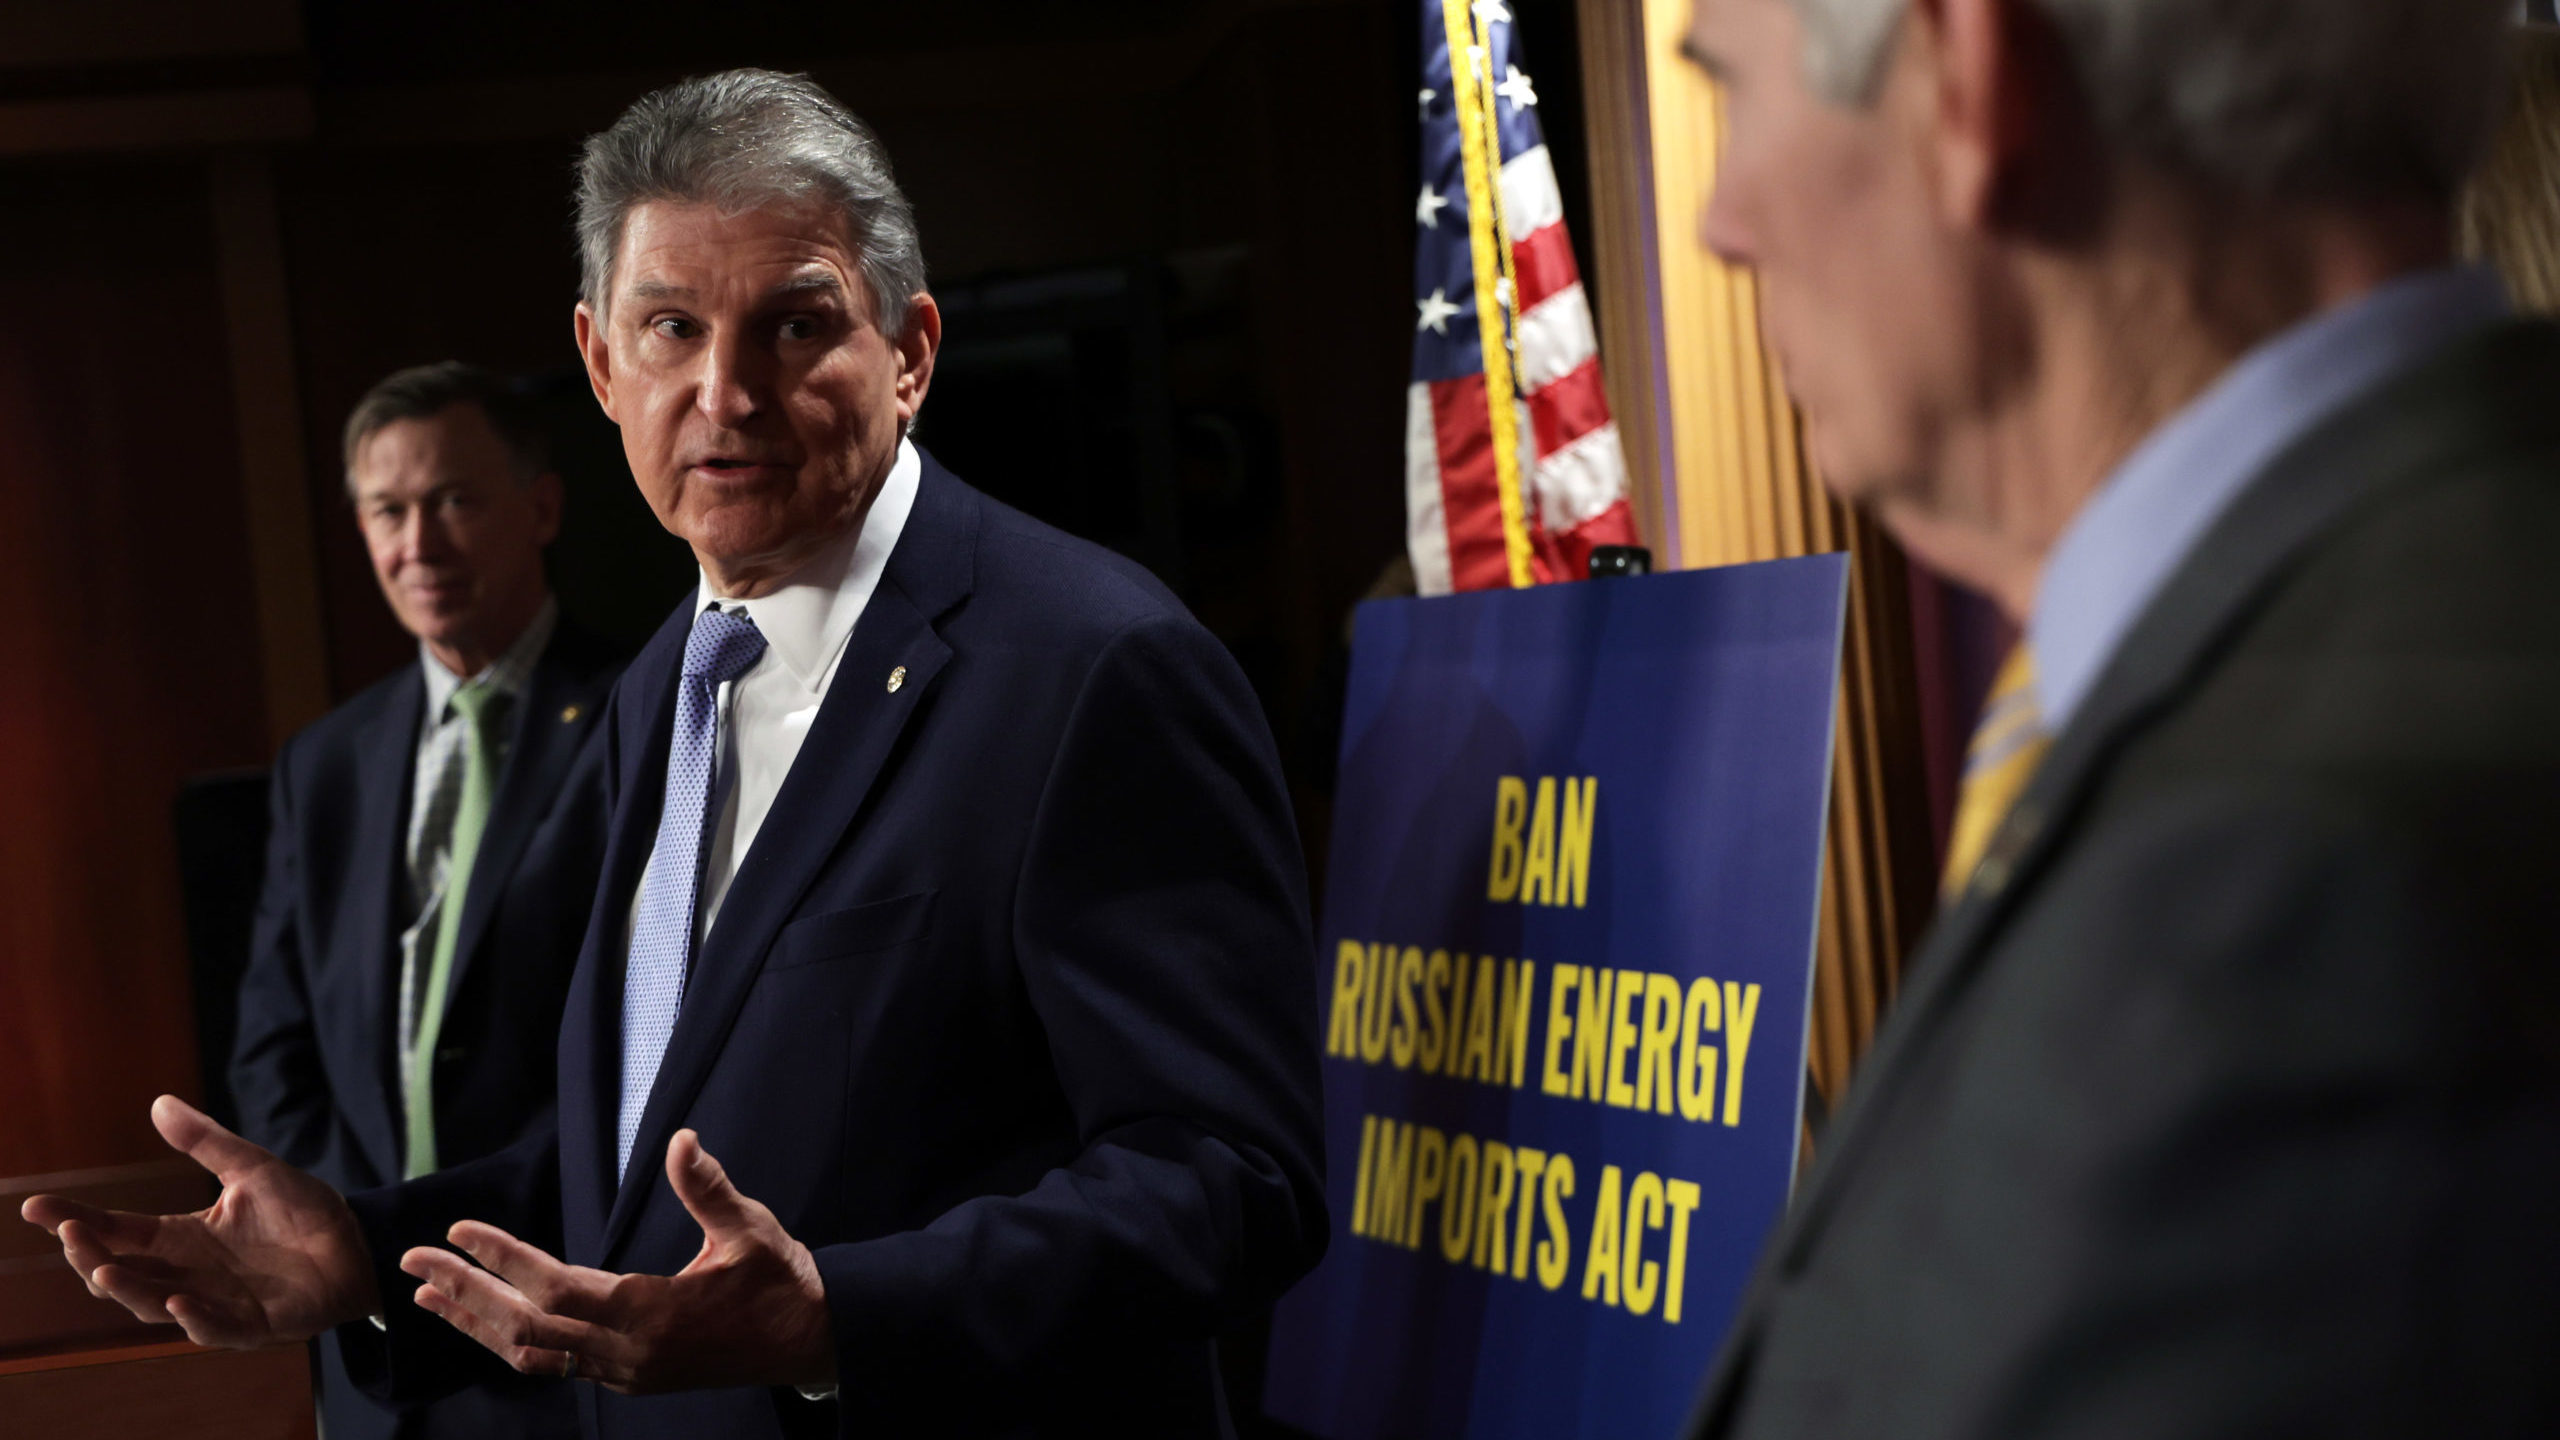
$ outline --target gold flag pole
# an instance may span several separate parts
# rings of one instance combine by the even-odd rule
[[[1507,290],[1517,294],[1509,279],[1510,259],[1501,233],[1497,187],[1499,146],[1485,73],[1488,51],[1479,34],[1469,0],[1443,0],[1444,27],[1449,45],[1454,109],[1460,128],[1477,312],[1497,484],[1511,584],[1522,589],[1534,583],[1519,460],[1520,427],[1517,390],[1513,375]]]

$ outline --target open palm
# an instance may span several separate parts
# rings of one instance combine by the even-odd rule
[[[770,1209],[739,1191],[693,1130],[678,1130],[667,1148],[666,1171],[672,1191],[704,1231],[704,1245],[690,1264],[673,1277],[613,1273],[565,1263],[493,1226],[470,1220],[453,1225],[447,1239],[479,1264],[432,1245],[407,1251],[401,1268],[422,1281],[416,1301],[524,1373],[589,1379],[626,1394],[747,1385],[833,1386],[836,1363],[825,1286],[811,1251],[788,1233]]]
[[[165,1217],[106,1210],[56,1196],[34,1196],[22,1206],[22,1216],[52,1233],[93,1293],[115,1300],[146,1323],[178,1323],[196,1344],[240,1348],[295,1342],[378,1311],[369,1253],[352,1213],[335,1189],[232,1133],[175,1097],[162,1096],[153,1107],[153,1121],[169,1144],[212,1172],[223,1187],[217,1202],[202,1211]]]

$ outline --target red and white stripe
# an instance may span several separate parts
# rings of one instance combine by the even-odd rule
[[[1535,576],[1541,582],[1583,578],[1593,546],[1635,543],[1622,450],[1603,387],[1592,315],[1571,248],[1549,152],[1541,145],[1508,160],[1500,173],[1503,219],[1514,241],[1516,376],[1523,397],[1521,455]],[[1412,387],[1409,397],[1408,472],[1409,547],[1424,595],[1510,583],[1481,375]]]

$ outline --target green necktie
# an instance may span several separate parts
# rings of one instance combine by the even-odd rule
[[[403,1078],[406,1140],[404,1178],[414,1178],[437,1169],[433,1104],[434,1062],[472,869],[496,787],[501,693],[483,685],[466,685],[456,690],[449,701],[468,723],[462,785],[451,832],[444,892],[438,908],[431,962]]]

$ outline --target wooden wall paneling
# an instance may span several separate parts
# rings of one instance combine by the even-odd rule
[[[258,647],[269,738],[277,745],[330,708],[312,520],[304,459],[302,419],[273,174],[264,153],[228,150],[209,159],[214,245],[229,344],[231,385],[240,447],[240,470],[257,609]]]
[[[10,224],[0,228],[0,306],[12,319],[0,353],[0,579],[0,733],[0,1175],[61,1171],[165,1156],[146,1114],[154,1094],[196,1090],[197,1063],[169,804],[181,780],[198,772],[256,764],[265,756],[254,605],[205,177],[200,162],[120,160],[106,165],[9,167]]]
[[[0,157],[86,153],[194,150],[215,145],[267,143],[309,137],[313,124],[312,101],[307,89],[278,85],[177,93],[15,101],[0,105]]]
[[[1696,214],[1714,184],[1720,117],[1715,91],[1677,52],[1690,0],[1581,0],[1596,216],[1596,281],[1613,401],[1625,415],[1650,402],[1657,460],[1633,471],[1636,486],[1660,489],[1639,511],[1662,517],[1658,548],[1668,565],[1709,566],[1847,550],[1852,574],[1813,1003],[1811,1070],[1822,1101],[1838,1097],[1892,995],[1903,958],[1931,916],[1934,899],[1926,778],[1920,743],[1907,577],[1900,553],[1871,521],[1833,501],[1810,471],[1796,414],[1762,342],[1754,277],[1720,263],[1696,243]],[[1619,227],[1629,215],[1645,216],[1650,230],[1639,238]]]
[[[1653,282],[1656,227],[1651,170],[1650,117],[1642,58],[1645,42],[1641,7],[1618,0],[1584,0],[1576,7],[1592,221],[1588,247],[1596,270],[1585,282],[1596,318],[1603,376],[1627,466],[1631,510],[1659,569],[1679,569],[1682,563],[1674,490],[1663,483],[1664,432],[1669,408],[1661,393],[1660,304]]]
[[[295,52],[301,48],[302,17],[296,0],[80,0],[76,3],[0,5],[0,52],[12,69],[31,71],[53,67],[109,66],[255,57]]]

